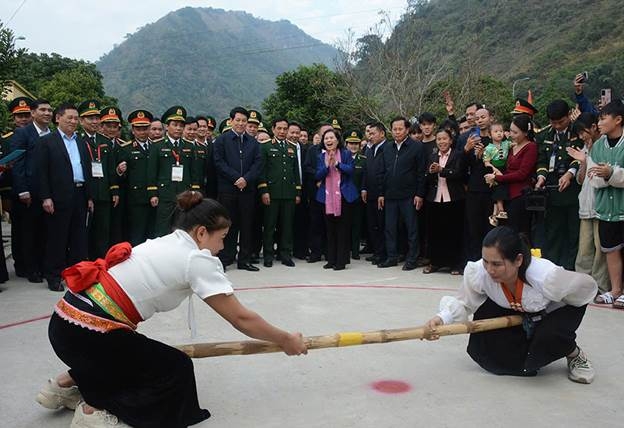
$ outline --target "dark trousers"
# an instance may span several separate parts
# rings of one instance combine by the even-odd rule
[[[349,253],[351,246],[350,237],[351,233],[353,209],[353,204],[348,202],[342,197],[341,204],[341,215],[337,217],[333,215],[325,215],[325,219],[327,234],[327,262],[333,266],[343,268],[349,263],[350,259]]]
[[[449,267],[452,269],[459,269],[463,266],[462,259],[462,248],[464,210],[465,200],[460,200],[443,203],[439,203],[427,201],[426,206],[426,214],[428,251],[427,255],[431,264],[437,267]]]
[[[239,243],[238,260],[239,265],[249,263],[253,244],[253,230],[255,202],[256,197],[255,192],[241,192],[239,193],[219,193],[218,200],[227,209],[231,217],[232,223],[224,243],[224,250],[219,253],[219,257],[224,265],[226,266],[234,262],[237,253],[236,248]]]
[[[472,359],[487,371],[499,375],[534,376],[540,368],[545,366],[572,353],[576,347],[576,332],[582,320],[586,310],[586,306],[576,307],[568,305],[558,309],[547,315],[535,325],[533,336],[529,339],[521,325],[509,328],[471,334],[467,350]],[[501,307],[488,298],[473,315],[475,320],[520,314],[513,310]]]
[[[293,241],[293,224],[295,208],[295,201],[292,199],[271,199],[270,204],[264,207],[264,231],[262,239],[263,245],[263,257],[265,261],[272,261],[274,258],[274,240],[276,228],[279,221],[279,249],[281,260],[289,259],[292,257]]]
[[[37,274],[43,272],[43,257],[46,239],[42,206],[38,198],[33,198],[31,205],[27,206],[16,198],[13,203],[11,219],[14,224],[12,228],[16,234],[18,252],[15,261],[15,270],[28,276],[33,274]]]
[[[263,238],[264,210],[264,206],[259,198],[256,198],[255,205],[255,211],[256,215],[254,216],[253,229],[252,247],[251,252],[254,256],[258,256],[263,247]]]
[[[362,232],[362,226],[365,221],[364,217],[366,213],[364,205],[361,199],[358,198],[353,204],[353,215],[351,233],[351,253],[355,256],[359,256]]]
[[[110,224],[110,232],[109,243],[112,245],[128,240],[128,229],[129,224],[127,220],[127,205],[125,188],[120,189],[119,204],[113,208],[111,203]]]
[[[526,195],[522,195],[513,199],[504,204],[508,215],[508,219],[505,225],[510,227],[516,231],[525,234],[529,240],[531,236],[531,212],[526,210]],[[578,219],[578,208],[576,214]]]
[[[378,259],[382,261],[386,259],[385,228],[385,209],[378,209],[377,200],[376,197],[367,199],[366,209],[368,233],[372,243],[373,255]]]
[[[310,200],[310,207],[309,239],[310,251],[310,256],[319,259],[324,252],[326,245],[326,224],[324,216],[325,205],[315,200]]]
[[[465,225],[466,231],[465,236],[467,241],[465,246],[468,261],[478,261],[481,257],[482,243],[485,236],[491,228],[488,221],[488,217],[492,214],[493,204],[490,193],[468,192],[465,203]]]
[[[156,237],[155,230],[156,208],[154,208],[149,204],[128,204],[129,238],[132,247],[138,245],[144,242],[148,239],[152,239]]]
[[[300,259],[304,259],[309,253],[309,247],[308,240],[310,215],[308,199],[302,197],[300,203],[295,206],[294,225],[294,240],[293,244],[294,246],[293,250],[294,256]]]
[[[171,233],[172,229],[172,224],[175,211],[176,207],[176,202],[174,201],[165,200],[161,198],[156,208],[155,233],[157,237],[160,237]]]
[[[89,258],[93,260],[104,257],[110,246],[111,242],[111,221],[112,201],[94,201],[94,210],[91,216],[89,228]]]
[[[73,189],[73,199],[66,202],[55,204],[53,214],[43,214],[46,228],[47,240],[45,248],[43,276],[49,281],[59,281],[61,272],[65,268],[88,258],[88,245],[86,221],[87,217],[87,202],[83,187]]]
[[[394,261],[398,260],[398,237],[399,222],[403,219],[406,228],[408,245],[408,249],[406,257],[406,262],[415,264],[419,253],[419,247],[417,217],[417,213],[413,202],[413,198],[406,198],[397,200],[385,199],[385,232],[387,259]]]
[[[578,213],[578,203],[573,205],[561,206],[548,205],[545,215],[545,220],[546,244],[543,256],[554,263],[563,267],[568,270],[574,270],[576,256],[578,249],[580,221]]]

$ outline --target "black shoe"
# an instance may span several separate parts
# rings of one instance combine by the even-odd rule
[[[313,263],[321,261],[321,257],[319,256],[313,256],[311,255],[307,257],[307,262],[309,263]]]
[[[419,257],[416,262],[416,266],[418,267],[422,267],[426,266],[430,264],[430,260],[426,258],[422,257]]]
[[[345,266],[335,266],[334,265],[333,270],[337,271],[344,270],[345,268]]]
[[[294,267],[295,265],[294,261],[290,258],[283,257],[281,263],[286,266],[289,267]]]
[[[416,269],[417,266],[416,263],[410,262],[408,262],[404,264],[402,268],[403,271],[410,271]]]
[[[297,259],[302,260],[306,260],[308,256],[305,254],[296,254],[298,253],[294,254],[294,257]]]
[[[323,265],[323,269],[333,269],[335,266],[334,265],[330,263],[325,263],[327,264]]]
[[[32,274],[28,275],[27,280],[32,283],[42,283],[43,281],[42,277],[39,274],[35,273],[36,274]]]
[[[64,288],[60,281],[56,280],[49,280],[48,283],[48,289],[51,291],[59,292],[63,292],[64,290]]]
[[[373,253],[372,249],[370,247],[366,246],[363,246],[365,247],[361,250],[360,251],[361,254],[369,254]]]
[[[249,263],[245,263],[243,264],[238,264],[238,266],[237,266],[239,270],[244,270],[254,272],[261,270],[259,268]]]
[[[377,258],[377,257],[373,255],[367,257],[366,256],[365,261],[372,262],[378,259]]]
[[[404,255],[399,255],[398,261],[399,263],[404,262],[406,258],[405,257]]]
[[[268,268],[272,267],[273,265],[273,261],[271,260],[264,260],[263,265]]]
[[[357,253],[352,253],[351,258],[355,260],[360,260],[360,255]]]
[[[377,267],[382,268],[393,267],[398,265],[398,264],[397,260],[392,260],[388,259],[384,261],[379,263],[377,266]]]
[[[15,273],[17,277],[26,278],[28,277],[28,275],[27,273],[20,270],[16,270]]]

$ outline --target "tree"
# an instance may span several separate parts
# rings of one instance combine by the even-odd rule
[[[70,102],[76,104],[86,99],[93,98],[101,100],[104,105],[109,104],[116,104],[116,100],[105,95],[101,79],[101,75],[94,73],[92,68],[85,65],[75,68],[61,71],[53,75],[52,78],[42,84],[39,90],[39,96],[50,101],[51,105],[55,106],[65,102]]]
[[[311,66],[301,66],[293,71],[283,73],[276,78],[276,91],[264,100],[263,104],[267,125],[274,118],[283,117],[300,122],[307,129],[316,129],[320,123],[324,122],[333,117],[339,118],[345,127],[363,123],[362,118],[358,116],[358,111],[354,107],[342,78],[339,74],[330,70],[327,66],[320,64],[315,64]]]
[[[21,57],[25,54],[26,50],[22,48],[16,48],[15,43],[16,39],[12,30],[8,28],[0,21],[0,94],[4,95],[6,90],[8,81],[14,78],[18,70]],[[4,130],[8,126],[10,116],[7,107],[1,102],[0,111],[0,130]]]

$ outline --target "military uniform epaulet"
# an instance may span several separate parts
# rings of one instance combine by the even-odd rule
[[[125,147],[133,143],[131,142],[133,141],[126,141],[119,139],[117,139],[118,143],[120,146],[121,147]]]
[[[160,143],[164,141],[164,137],[161,138],[156,140],[151,140],[152,143]]]
[[[1,136],[1,138],[6,139],[12,136],[15,133],[12,131],[9,132]]]
[[[544,127],[539,129],[535,129],[535,133],[537,134],[548,131],[550,130],[552,126],[550,124]]]
[[[260,144],[263,144],[268,143],[272,141],[271,139],[267,139],[265,140],[259,141]]]
[[[287,142],[288,143],[294,147],[296,148],[297,146],[296,144],[288,140],[286,140]]]
[[[362,159],[366,159],[367,158],[366,155],[362,154],[360,154],[360,156]]]

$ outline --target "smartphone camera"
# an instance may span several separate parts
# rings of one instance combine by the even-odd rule
[[[578,79],[578,83],[584,84],[585,83],[588,81],[588,73],[589,72],[585,71],[581,73],[580,74],[580,78]]]

